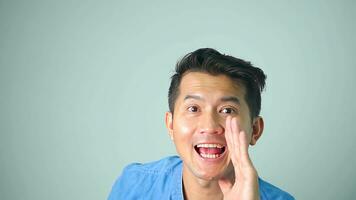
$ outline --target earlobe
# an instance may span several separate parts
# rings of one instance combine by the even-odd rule
[[[169,135],[172,141],[174,140],[173,133],[173,114],[170,112],[166,112],[165,117],[166,128],[167,128]]]
[[[253,123],[253,127],[250,144],[253,145],[255,145],[256,144],[258,140],[261,136],[263,132],[264,126],[264,122],[262,117],[259,116],[255,118]]]

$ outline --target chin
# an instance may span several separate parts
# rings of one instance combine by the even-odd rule
[[[197,178],[202,179],[207,181],[211,181],[220,179],[222,176],[223,178],[226,173],[226,170],[218,169],[201,169],[194,172],[194,174]]]
[[[212,181],[219,180],[222,176],[220,175],[208,174],[206,175],[198,176],[198,178],[206,181]]]

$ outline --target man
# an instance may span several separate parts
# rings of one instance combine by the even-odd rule
[[[186,199],[190,200],[229,199],[251,200],[262,199],[294,199],[291,195],[270,184],[259,178],[249,156],[248,149],[249,145],[255,145],[262,134],[264,126],[263,118],[259,116],[261,105],[261,93],[264,87],[266,77],[262,70],[253,66],[248,62],[234,57],[221,54],[213,49],[206,48],[197,50],[188,54],[177,63],[175,73],[172,77],[169,92],[169,107],[170,111],[166,113],[166,124],[170,137],[174,142],[179,156],[168,157],[158,161],[146,164],[132,164],[126,167],[112,189],[109,200],[126,199]]]

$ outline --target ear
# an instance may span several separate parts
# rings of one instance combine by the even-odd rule
[[[253,145],[254,145],[258,142],[257,141],[261,136],[263,132],[264,126],[264,122],[262,117],[258,116],[255,119],[254,117],[252,128],[253,129],[252,132],[250,144]]]
[[[173,114],[170,112],[166,112],[165,115],[165,119],[166,127],[168,131],[169,135],[172,141],[174,139],[173,134]]]

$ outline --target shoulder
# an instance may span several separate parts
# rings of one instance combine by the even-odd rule
[[[141,164],[143,163],[133,163],[129,165],[124,168],[122,173],[116,181],[113,187],[109,196],[109,200],[126,199],[135,199],[139,198],[143,196],[147,197],[150,195],[158,194],[165,191],[165,190],[170,191],[175,188],[174,181],[178,179],[174,178],[179,175],[182,163],[181,159],[176,156],[170,156],[157,161]]]
[[[123,171],[123,174],[132,173],[140,173],[155,174],[170,173],[183,162],[181,160],[178,156],[170,156],[159,160],[147,163],[133,163],[125,167]]]
[[[295,198],[287,192],[265,181],[260,178],[259,179],[259,183],[261,199],[272,200],[295,200]]]

